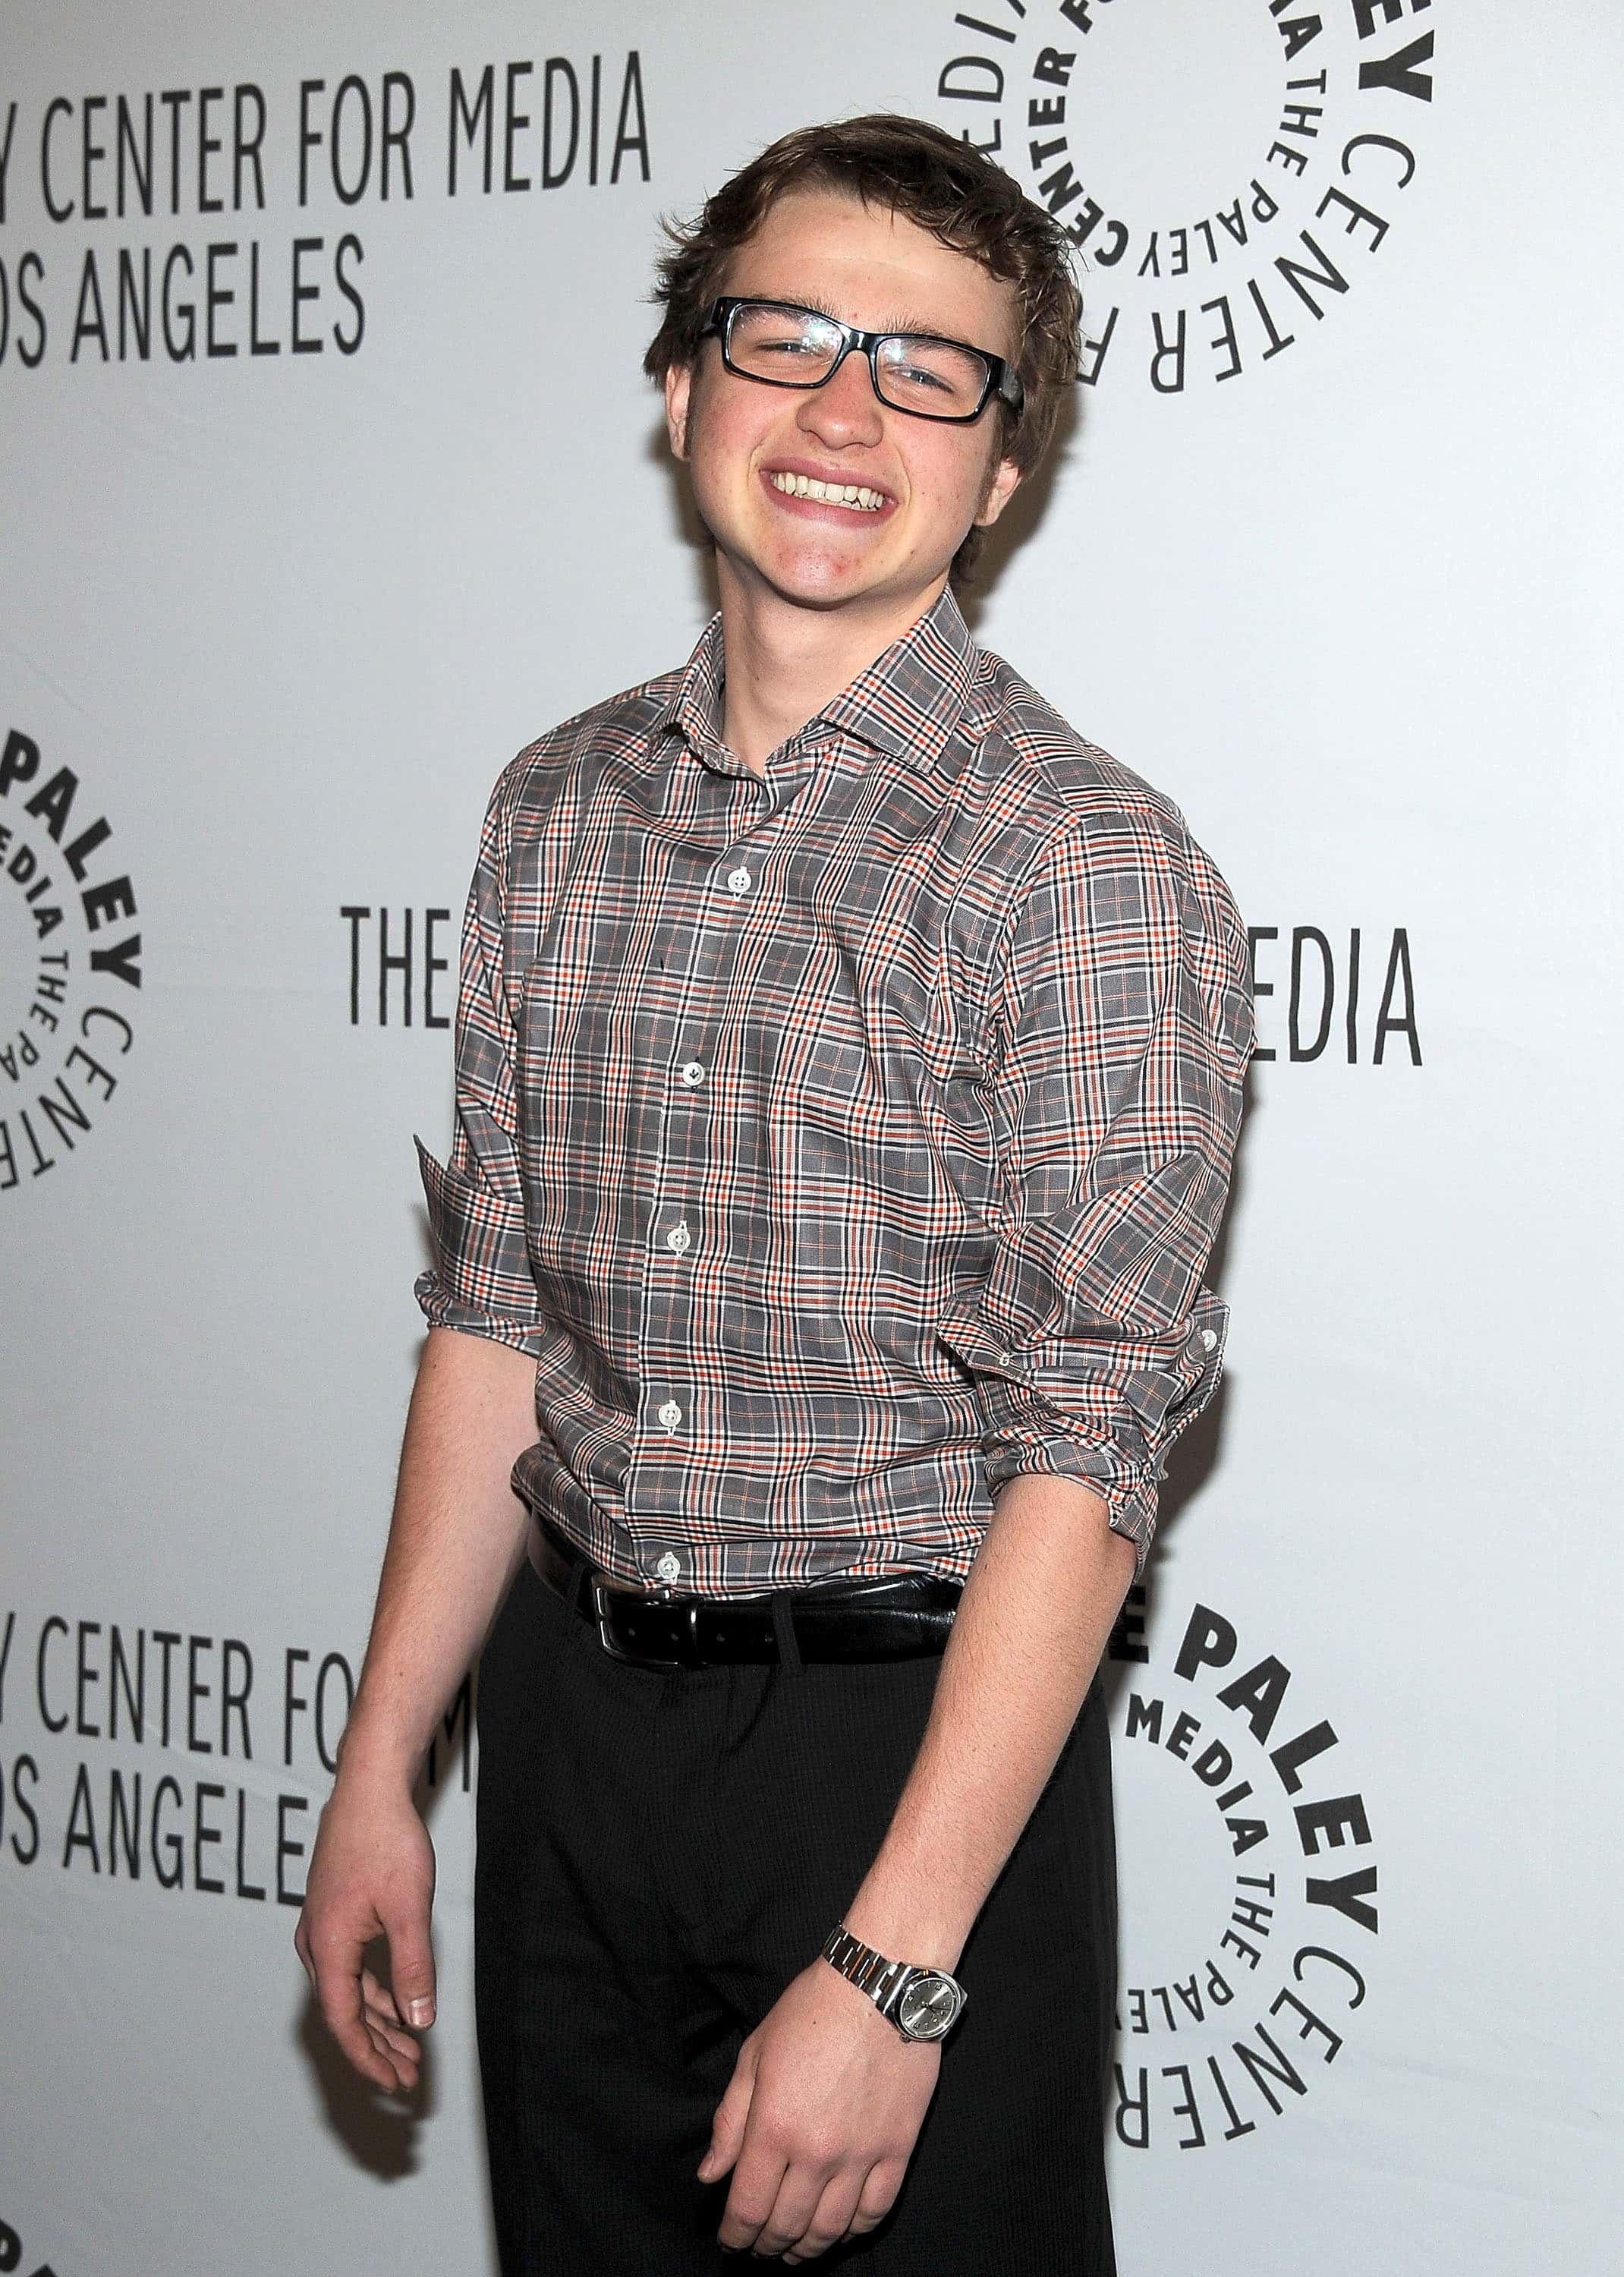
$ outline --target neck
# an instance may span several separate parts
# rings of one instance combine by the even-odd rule
[[[938,598],[947,581],[945,574],[923,593],[900,602],[889,596],[885,605],[814,609],[797,605],[757,584],[746,584],[721,555],[717,559],[725,668],[724,735],[728,749],[757,774],[764,774],[768,756],[801,729],[920,620]]]

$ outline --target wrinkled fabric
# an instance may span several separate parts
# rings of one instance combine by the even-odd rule
[[[919,1571],[965,1578],[1002,1483],[1025,1471],[1079,1480],[1143,1557],[1168,1451],[1219,1380],[1227,1313],[1201,1281],[1225,1203],[1252,1032],[1245,937],[1227,888],[1171,803],[1074,732],[1002,660],[974,644],[951,592],[754,776],[721,742],[725,659],[717,619],[686,665],[551,730],[503,773],[488,811],[463,933],[453,1144],[444,1167],[421,1154],[437,1266],[417,1286],[429,1323],[499,1339],[535,1360],[538,1439],[516,1465],[514,1488],[614,1575],[725,1595],[850,1574]]]

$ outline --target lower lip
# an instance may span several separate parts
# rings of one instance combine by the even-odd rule
[[[879,507],[863,510],[831,505],[824,501],[779,490],[764,471],[760,478],[773,503],[800,516],[846,529],[855,526],[876,526],[884,522],[894,510],[894,500],[884,499]]]

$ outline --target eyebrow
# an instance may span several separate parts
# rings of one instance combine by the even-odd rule
[[[960,344],[957,335],[942,331],[937,323],[912,315],[893,314],[883,323],[872,327],[854,327],[861,330],[870,330],[882,334],[924,335]],[[778,299],[792,306],[803,308],[839,324],[847,322],[827,301],[814,293],[797,295],[748,295],[744,297],[769,300]]]

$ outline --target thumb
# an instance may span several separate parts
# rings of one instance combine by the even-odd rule
[[[436,1975],[426,1910],[394,1919],[384,1925],[389,1946],[392,1990],[403,2021],[414,2029],[423,2030],[434,2023],[436,2012]]]
[[[741,2050],[731,2081],[714,2114],[710,2145],[697,2170],[698,2178],[704,2182],[714,2182],[731,2170],[740,2155],[753,2093],[755,2074],[755,2052],[747,2041]]]

